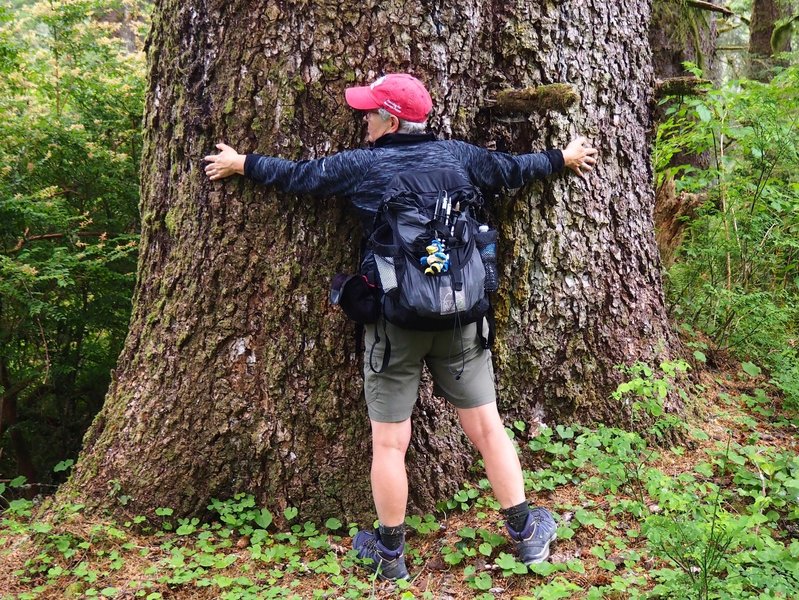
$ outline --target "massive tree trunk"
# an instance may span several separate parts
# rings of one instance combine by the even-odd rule
[[[788,24],[775,33],[776,23],[790,14],[791,5],[789,0],[753,0],[750,24],[749,57],[749,77],[761,81],[769,81],[773,75],[773,67],[778,66],[788,66],[776,59],[774,55],[784,52],[790,51],[790,42],[791,24]]]
[[[716,12],[711,8],[720,2],[709,1],[707,7],[701,8],[687,3],[683,0],[652,0],[652,16],[648,34],[652,50],[654,73],[656,78],[661,80],[688,75],[683,63],[690,62],[701,68],[705,77],[714,80],[718,78],[716,59],[716,40],[718,36],[716,24]]]
[[[691,5],[683,0],[653,0],[649,36],[652,51],[654,75],[659,84],[656,89],[669,89],[682,82],[685,95],[696,93],[696,89],[687,78],[693,77],[683,64],[688,61],[701,68],[705,79],[717,81],[719,76],[716,60],[716,43],[718,36],[716,25],[717,6],[719,2],[709,2],[702,6]],[[676,193],[675,180],[667,176],[657,188],[654,213],[657,243],[664,265],[670,266],[689,223],[688,219],[703,200],[695,194]],[[701,169],[707,168],[712,160],[708,151],[700,154],[677,154],[672,158],[671,166],[690,164]],[[657,122],[664,120],[666,106],[658,104],[654,115]]]
[[[361,144],[360,119],[343,105],[343,88],[387,71],[409,70],[428,82],[435,104],[433,130],[514,152],[562,145],[580,131],[602,150],[597,170],[585,180],[566,175],[516,192],[496,205],[493,214],[502,231],[502,289],[497,298],[499,334],[495,360],[501,410],[523,420],[619,420],[625,412],[608,398],[619,377],[613,365],[667,356],[673,344],[666,319],[652,219],[653,196],[649,149],[652,74],[647,36],[648,2],[570,3],[411,1],[282,3],[163,0],[156,11],[151,38],[142,199],[143,232],[138,284],[130,330],[105,406],[85,438],[84,452],[64,493],[82,493],[90,502],[107,504],[122,494],[134,512],[170,505],[180,514],[201,513],[210,499],[248,490],[268,507],[298,506],[304,517],[362,518],[372,513],[368,482],[369,432],[352,327],[327,300],[330,275],[355,269],[360,233],[344,202],[289,197],[236,178],[212,185],[203,178],[201,158],[223,139],[237,148],[296,159],[316,157]],[[428,510],[462,483],[474,458],[450,411],[427,385],[414,415],[415,432],[409,456],[412,510]],[[580,94],[575,105],[508,113],[490,101],[501,88],[570,83]]]

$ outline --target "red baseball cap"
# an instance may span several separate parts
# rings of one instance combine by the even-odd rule
[[[364,86],[347,88],[345,92],[346,101],[349,106],[358,110],[375,110],[382,107],[391,114],[406,121],[415,122],[424,122],[432,108],[432,101],[430,95],[421,81],[408,74],[388,74],[378,79],[368,86]]]

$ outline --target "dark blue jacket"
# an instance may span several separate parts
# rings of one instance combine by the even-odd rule
[[[378,139],[373,148],[345,151],[320,159],[295,161],[255,154],[248,154],[245,161],[245,175],[258,182],[276,187],[285,192],[301,195],[345,197],[352,203],[365,223],[371,223],[390,181],[396,174],[409,171],[448,168],[458,171],[483,191],[491,192],[504,188],[519,188],[528,182],[563,170],[564,161],[560,150],[518,155],[490,151],[464,142],[452,140],[439,141],[431,134],[387,134]]]

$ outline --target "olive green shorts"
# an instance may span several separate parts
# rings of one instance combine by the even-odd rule
[[[483,349],[478,339],[477,324],[441,331],[414,331],[400,328],[382,320],[378,324],[365,326],[364,389],[370,419],[380,422],[402,422],[410,417],[417,398],[423,362],[427,366],[433,378],[435,394],[443,397],[458,408],[472,408],[496,402],[495,383],[490,350]],[[390,341],[391,350],[388,364],[382,373],[374,373],[381,368],[386,345],[386,336]],[[375,332],[379,337],[379,342],[375,344]]]

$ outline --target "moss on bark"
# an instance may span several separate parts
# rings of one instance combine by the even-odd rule
[[[578,91],[574,86],[567,84],[551,84],[520,89],[509,89],[498,92],[494,101],[490,105],[493,111],[501,114],[506,113],[515,113],[528,114],[536,112],[543,112],[552,111],[564,113],[570,108],[579,102],[580,98]]]

